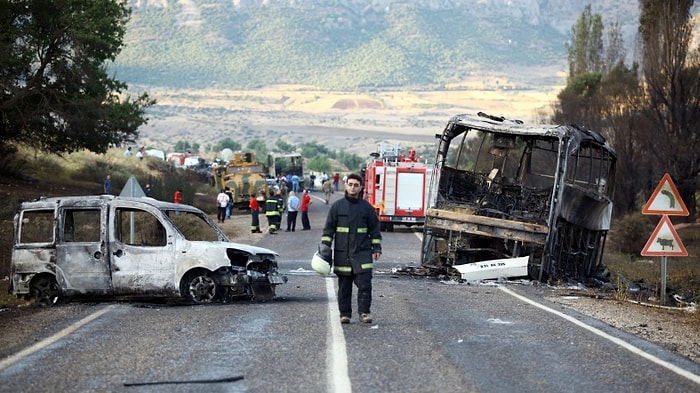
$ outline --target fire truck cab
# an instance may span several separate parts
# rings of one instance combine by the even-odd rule
[[[403,154],[399,145],[379,144],[377,152],[372,153],[364,171],[365,187],[365,197],[375,209],[379,217],[381,230],[392,232],[395,224],[409,226],[423,225],[425,220],[425,205],[427,164],[421,162],[415,150],[409,150],[408,155]]]

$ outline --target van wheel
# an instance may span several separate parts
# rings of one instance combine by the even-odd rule
[[[30,285],[30,292],[33,297],[35,305],[45,307],[55,304],[60,294],[60,290],[54,277],[48,276],[40,276],[33,280]]]
[[[206,274],[198,274],[191,277],[191,278],[187,283],[187,291],[188,299],[196,303],[210,303],[216,297],[217,291],[217,286],[214,280]]]

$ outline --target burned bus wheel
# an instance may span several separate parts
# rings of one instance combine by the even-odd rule
[[[210,303],[215,299],[217,292],[217,286],[214,279],[205,274],[194,274],[187,282],[187,292],[188,299],[195,303]]]
[[[45,307],[53,305],[57,300],[60,294],[60,290],[54,277],[46,275],[35,278],[30,285],[30,292],[36,305]]]

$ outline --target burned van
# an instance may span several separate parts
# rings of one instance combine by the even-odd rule
[[[520,121],[479,113],[475,115],[461,115],[451,118],[442,134],[435,135],[439,140],[429,193],[422,247],[421,268],[428,271],[458,275],[465,279],[478,279],[528,275],[539,280],[554,279],[582,280],[593,277],[603,278],[605,268],[602,257],[606,236],[610,226],[616,155],[613,149],[600,134],[576,125],[527,125]]]
[[[203,303],[241,297],[268,300],[273,298],[275,287],[288,279],[278,273],[277,252],[263,248],[231,242],[207,215],[195,207],[159,201],[151,198],[130,198],[101,195],[45,198],[21,204],[14,218],[14,238],[11,265],[10,292],[20,297],[33,298],[40,304],[50,304],[60,297],[90,296],[179,297],[195,303]]]

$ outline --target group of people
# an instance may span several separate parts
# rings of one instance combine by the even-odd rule
[[[145,153],[145,147],[141,146],[137,151],[136,156],[139,160],[143,160]],[[124,157],[129,157],[133,154],[131,145],[130,147],[129,145],[127,148],[123,153]]]
[[[275,186],[271,195],[265,200],[263,192],[260,196],[250,195],[249,206],[251,214],[251,233],[261,233],[260,228],[259,215],[262,209],[260,202],[264,199],[264,212],[268,222],[268,233],[275,234],[281,229],[282,223],[282,216],[286,210],[287,218],[286,232],[294,232],[296,228],[297,217],[301,211],[302,230],[310,230],[311,228],[308,215],[309,207],[312,203],[308,190],[303,190],[301,199],[297,196],[295,191],[289,191],[286,200],[282,195],[281,187]]]

